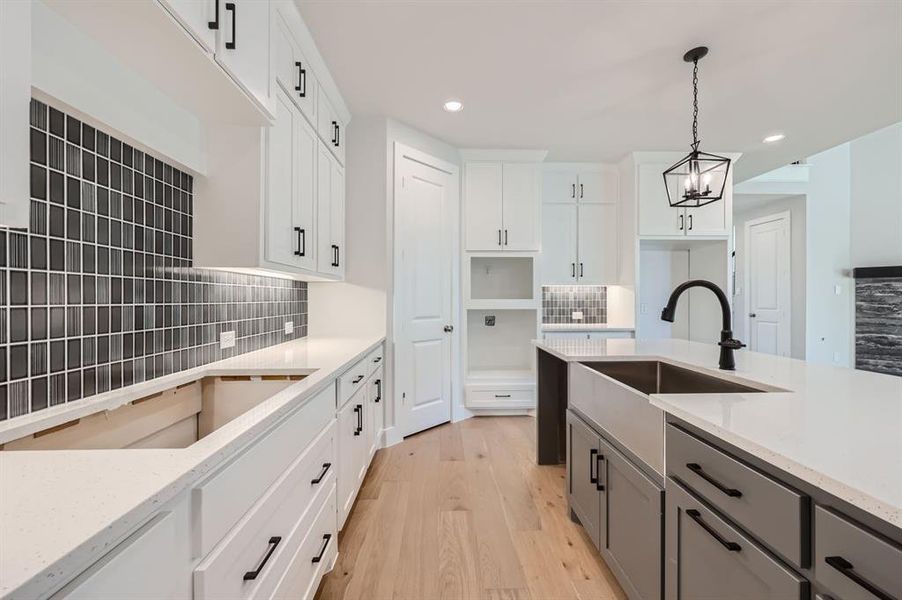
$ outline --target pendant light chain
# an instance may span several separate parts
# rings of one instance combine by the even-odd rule
[[[697,150],[699,144],[697,130],[698,132],[698,110],[699,112],[698,103],[698,59],[694,60],[693,79],[693,119],[692,130],[693,142],[692,146],[694,150]]]

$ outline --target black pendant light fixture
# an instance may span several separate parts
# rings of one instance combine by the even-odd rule
[[[671,207],[697,208],[718,201],[723,197],[730,165],[731,159],[700,151],[698,135],[698,61],[708,54],[708,47],[701,46],[688,51],[684,56],[684,61],[693,63],[693,115],[691,152],[663,173],[669,203]]]

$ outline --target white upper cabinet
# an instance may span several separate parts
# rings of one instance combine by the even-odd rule
[[[573,164],[548,165],[543,172],[542,195],[542,203],[593,202],[619,202],[619,178],[616,170],[607,166],[597,166]]]
[[[216,11],[222,8],[217,0],[158,0],[207,52],[211,53],[215,51],[216,39],[216,29],[222,21],[220,16],[218,20]]]
[[[605,169],[599,172],[589,171],[584,171],[577,174],[577,197],[579,202],[599,202],[616,203],[619,199],[619,179],[616,171]]]
[[[29,108],[31,93],[31,6],[29,2],[0,1],[0,76],[2,80],[0,87],[0,226],[13,227],[27,227],[30,203],[29,186]]]
[[[317,263],[319,272],[339,277],[343,276],[345,268],[345,231],[344,208],[345,201],[344,178],[344,169],[324,145],[318,143],[317,160],[317,223],[318,235],[317,250],[318,254]]]
[[[542,199],[543,203],[569,203],[576,202],[578,190],[578,175],[571,170],[560,170],[553,168],[545,168],[543,175],[543,186]]]
[[[318,92],[317,102],[318,106],[317,129],[320,136],[329,149],[336,157],[341,164],[344,164],[345,156],[345,124],[338,112],[334,107],[324,91],[320,88]]]
[[[264,108],[270,110],[270,6],[268,0],[214,0],[214,23],[217,23],[214,55],[216,62],[228,72],[239,86]]]
[[[541,176],[540,165],[532,163],[472,162],[466,164],[465,208],[466,212],[466,251],[535,251],[540,249],[540,210]]]
[[[557,285],[576,284],[578,275],[577,268],[578,259],[577,250],[578,206],[574,203],[564,203],[552,201],[543,204],[542,231],[543,238],[542,245],[542,263],[541,276],[543,285]]]
[[[590,285],[613,284],[618,283],[620,255],[619,250],[620,244],[619,235],[617,203],[593,203],[579,205],[578,224],[578,258],[577,273],[580,284]]]
[[[639,235],[647,237],[700,236],[726,236],[730,235],[732,208],[732,169],[729,175],[723,199],[699,208],[677,208],[669,206],[662,173],[672,165],[661,163],[639,164],[637,170],[639,229]]]
[[[288,95],[312,124],[316,124],[316,107],[317,83],[308,60],[302,53],[295,37],[292,25],[293,17],[283,5],[273,5],[272,14],[273,14],[272,31],[273,40],[271,65],[276,82]]]

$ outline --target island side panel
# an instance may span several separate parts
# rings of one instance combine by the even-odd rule
[[[567,362],[562,360],[543,350],[537,348],[537,388],[538,392],[537,405],[537,462],[541,465],[552,465],[565,463],[566,458],[566,422],[565,415],[568,402]]]

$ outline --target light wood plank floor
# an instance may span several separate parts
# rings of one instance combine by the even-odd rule
[[[320,600],[355,599],[431,600],[436,599],[577,599],[582,600],[621,599],[625,596],[582,528],[570,522],[566,507],[564,466],[538,466],[534,460],[535,420],[531,417],[482,417],[442,426],[417,435],[377,453],[339,541],[340,556],[334,570],[324,580],[316,597]]]

